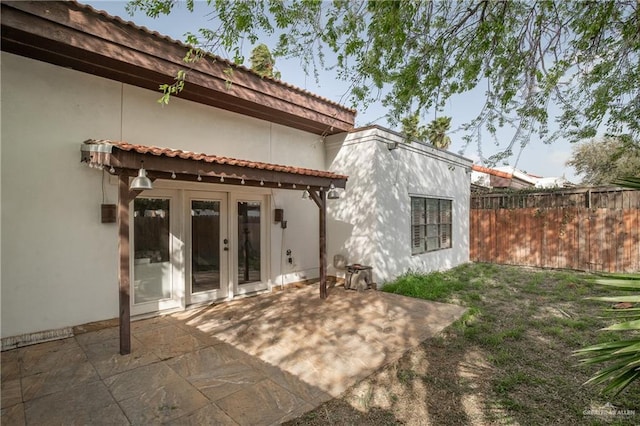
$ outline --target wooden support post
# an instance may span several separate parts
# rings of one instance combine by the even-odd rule
[[[119,254],[119,321],[120,343],[120,355],[131,354],[130,312],[130,259],[129,236],[129,206],[131,198],[131,194],[129,188],[129,177],[126,173],[122,173],[119,177],[118,190],[118,206]]]
[[[326,194],[324,189],[320,189],[317,194],[315,191],[309,191],[310,196],[319,208],[319,249],[320,289],[320,297],[324,300],[327,296],[327,276],[326,272],[327,267],[326,252]]]
[[[319,192],[320,205],[319,220],[319,237],[320,243],[319,247],[320,267],[320,299],[327,299],[327,259],[326,253],[327,249],[326,244],[326,194],[323,188]]]

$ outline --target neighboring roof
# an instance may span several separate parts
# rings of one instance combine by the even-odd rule
[[[116,168],[137,170],[140,166],[140,160],[144,161],[144,168],[148,170],[168,174],[175,172],[177,174],[215,178],[217,183],[220,177],[225,177],[227,184],[234,184],[233,179],[238,180],[243,179],[259,182],[263,180],[268,183],[306,185],[329,188],[331,183],[340,188],[345,188],[347,176],[321,170],[245,160],[160,147],[131,144],[123,141],[98,140],[90,139],[84,142],[82,146],[82,161],[101,166],[112,166]],[[152,157],[157,157],[174,160],[169,162],[165,161],[152,161]],[[140,155],[136,156],[120,155],[116,151]],[[159,174],[160,178],[167,177]]]
[[[32,2],[10,1],[1,5],[2,39],[1,47],[4,51],[70,68],[152,90],[157,91],[160,84],[172,82],[178,71],[191,67],[188,72],[185,87],[178,97],[318,134],[328,135],[351,130],[354,124],[356,111],[283,82],[261,77],[253,71],[213,55],[194,64],[187,64],[182,60],[190,47],[185,44],[74,1],[54,2]],[[229,78],[229,68],[235,70]]]
[[[522,179],[520,175],[515,173],[509,173],[505,171],[498,170],[477,165],[472,165],[472,182],[480,185],[495,188],[517,188],[530,187],[534,185],[527,179]]]
[[[514,178],[516,178],[528,183],[535,185],[537,180],[541,177],[532,175],[522,171],[512,166],[499,166],[494,169],[499,171],[503,171],[508,173],[510,172]]]
[[[484,173],[507,179],[511,179],[513,176],[512,174],[501,171],[474,164],[472,166],[472,170],[480,173]]]
[[[472,169],[473,171],[480,174],[472,176],[472,190],[474,190],[473,185],[487,189],[492,187],[497,188],[526,188],[530,187],[545,188],[560,188],[575,187],[575,185],[567,180],[563,177],[541,177],[523,172],[512,167],[498,167],[495,169],[473,164]],[[504,170],[513,170],[512,174]]]

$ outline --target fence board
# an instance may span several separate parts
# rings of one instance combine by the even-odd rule
[[[547,219],[545,222],[545,243],[547,258],[544,264],[548,264],[553,268],[558,268],[558,258],[560,225],[558,219],[558,209],[549,209],[548,212]]]
[[[589,242],[588,238],[589,226],[589,209],[582,209],[578,211],[578,218],[577,223],[579,228],[577,240],[578,242],[578,263],[576,269],[585,270],[589,270]]]
[[[640,210],[626,210],[624,212],[625,232],[627,236],[625,240],[625,245],[627,248],[627,266],[626,270],[627,272],[640,270],[640,237],[638,234],[638,229],[640,229]]]
[[[495,238],[493,238],[488,241],[490,249],[488,251],[490,258],[496,258],[497,252],[497,248],[498,240]],[[496,215],[497,215],[496,211],[493,211],[490,217],[490,223],[491,235],[496,235]]]
[[[535,209],[533,220],[533,232],[534,232],[532,241],[534,244],[534,266],[542,267],[542,255],[541,253],[543,245],[542,236],[543,211],[540,209]]]
[[[578,225],[577,221],[579,220],[578,212],[578,208],[566,208],[565,213],[567,242],[564,268],[571,268],[575,265],[579,265],[579,246],[578,239],[579,235],[578,230]]]
[[[606,190],[550,195],[546,194],[520,194],[517,199],[512,196],[480,195],[472,196],[470,224],[470,260],[485,262],[592,271],[621,272],[640,272],[640,192]]]
[[[470,259],[477,258],[477,253],[476,249],[478,240],[478,224],[477,226],[478,215],[471,214],[469,224],[469,255]]]

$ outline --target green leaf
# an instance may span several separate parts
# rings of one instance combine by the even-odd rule
[[[619,323],[602,329],[605,330],[617,331],[622,330],[640,330],[640,319],[632,321],[621,323]]]
[[[185,56],[186,64],[201,59],[205,51],[232,58],[241,63],[243,41],[255,43],[266,33],[279,41],[272,51],[300,60],[302,71],[317,77],[322,70],[333,70],[335,77],[348,82],[350,101],[362,106],[378,100],[388,107],[390,120],[398,120],[414,112],[421,116],[439,114],[452,96],[478,89],[486,91],[484,104],[466,124],[471,131],[468,136],[480,143],[477,128],[494,132],[505,124],[513,124],[514,137],[508,144],[500,146],[499,159],[509,157],[516,143],[528,144],[534,133],[548,143],[562,136],[578,142],[603,130],[615,135],[625,132],[633,140],[640,140],[640,103],[636,100],[640,76],[640,41],[638,34],[640,17],[636,1],[583,1],[579,0],[526,2],[522,1],[325,1],[309,0],[279,1],[242,1],[212,0],[207,2],[210,27],[198,31],[199,37],[187,36],[187,42],[202,51]],[[170,13],[177,2],[173,0],[131,0],[126,7],[130,11],[139,10],[153,17]],[[623,177],[624,165],[616,160],[608,169],[616,174],[599,174],[598,178]],[[339,58],[337,66],[325,62],[325,57]],[[549,132],[549,123],[558,121],[558,131]],[[187,0],[187,10],[193,10],[193,0]],[[632,180],[623,182],[638,187],[639,182]],[[556,118],[548,112],[559,110]]]
[[[604,297],[590,297],[587,299],[594,300],[604,301],[611,302],[621,302],[640,303],[640,295],[635,295],[637,296],[626,296]]]
[[[635,280],[631,279],[618,279],[596,280],[595,282],[600,285],[603,285],[623,289],[636,290],[640,290],[640,278],[636,278]]]
[[[640,340],[634,340],[630,341],[626,341],[627,345],[619,349],[614,353],[616,354],[620,354],[630,352],[640,352]],[[636,362],[640,362],[640,359],[639,361]]]
[[[612,342],[608,342],[594,345],[579,349],[575,351],[576,354],[580,354],[585,353],[597,351],[608,351],[612,349],[616,350],[627,345],[626,341],[614,341]]]

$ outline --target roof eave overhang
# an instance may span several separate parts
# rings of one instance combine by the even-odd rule
[[[321,174],[321,176],[260,168],[227,164],[219,164],[202,160],[188,159],[150,153],[144,153],[123,150],[114,145],[104,144],[83,143],[81,149],[81,161],[87,163],[92,166],[101,168],[114,175],[135,175],[142,164],[149,178],[222,184],[284,189],[310,190],[317,191],[322,189],[328,190],[332,185],[337,188],[345,189],[347,180],[347,176],[335,174],[330,172],[308,170],[308,172]],[[281,166],[259,163],[267,167],[277,168]]]
[[[1,49],[5,51],[144,88],[157,91],[161,84],[172,82],[178,71],[193,67],[188,71],[185,87],[178,97],[316,134],[327,135],[352,130],[355,118],[355,111],[275,81],[261,78],[255,74],[241,68],[235,69],[230,79],[228,72],[230,65],[221,61],[204,60],[188,65],[183,60],[188,47],[134,27],[124,22],[108,18],[74,2],[1,2],[2,38]]]

